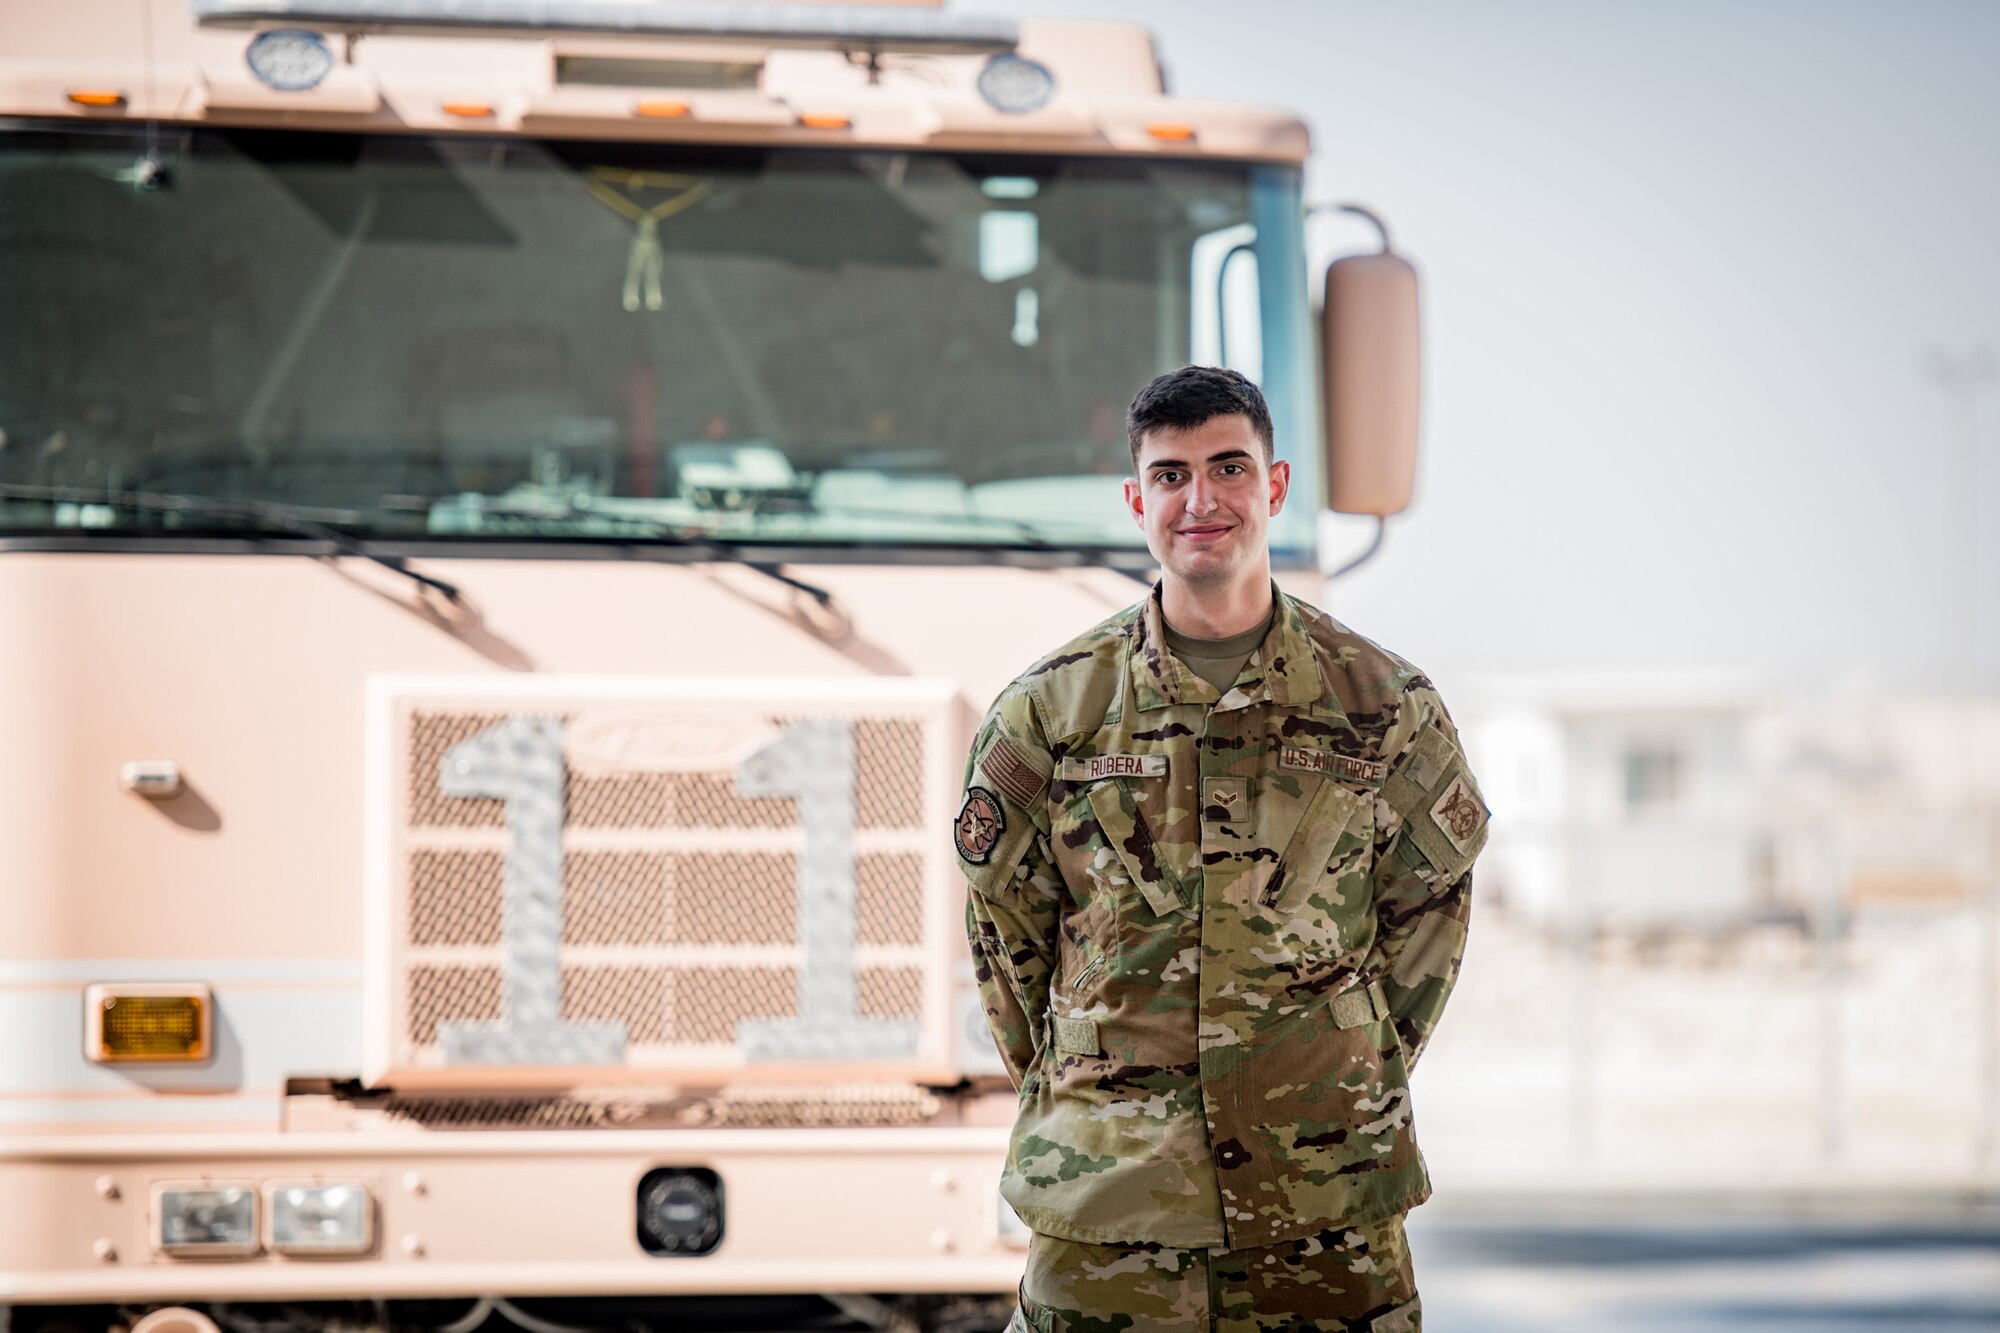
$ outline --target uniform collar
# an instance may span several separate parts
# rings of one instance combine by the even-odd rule
[[[1178,704],[1203,704],[1231,710],[1266,701],[1285,707],[1304,706],[1320,698],[1322,683],[1315,649],[1299,605],[1273,583],[1271,587],[1276,614],[1263,641],[1247,660],[1231,690],[1221,695],[1166,649],[1161,585],[1156,582],[1134,621],[1128,660],[1134,700],[1142,711]]]

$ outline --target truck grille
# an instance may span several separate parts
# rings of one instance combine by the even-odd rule
[[[374,921],[378,1030],[371,1032],[370,1081],[453,1087],[460,1072],[479,1087],[600,1083],[621,1071],[733,1082],[749,1070],[772,1078],[837,1080],[856,1065],[951,1079],[951,964],[958,944],[939,832],[949,822],[936,787],[955,746],[948,694],[936,683],[908,681],[909,697],[842,698],[840,683],[812,702],[813,682],[772,692],[782,708],[701,696],[683,683],[541,679],[518,700],[454,699],[448,684],[401,678],[378,686],[372,716],[377,734],[375,876],[387,889]],[[828,781],[825,768],[851,762],[851,781]],[[512,1041],[528,1028],[555,1034],[549,1041]],[[560,769],[533,763],[561,745]],[[578,752],[584,735],[599,740],[598,753]],[[801,913],[802,892],[823,904]]]

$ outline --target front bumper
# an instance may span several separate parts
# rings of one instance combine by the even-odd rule
[[[997,1182],[1005,1150],[1004,1128],[943,1127],[900,1129],[714,1129],[649,1131],[455,1132],[78,1137],[0,1143],[0,1304],[456,1297],[876,1292],[1011,1292],[1021,1276],[1022,1254],[999,1236]],[[374,1198],[374,1242],[368,1254],[352,1258],[289,1258],[271,1253],[226,1260],[173,1258],[157,1250],[158,1222],[149,1215],[154,1185],[164,1181],[267,1182],[316,1178],[363,1180]],[[724,1234],[716,1250],[700,1258],[649,1255],[638,1240],[636,1201],[640,1178],[660,1166],[704,1166],[721,1176],[725,1201]]]

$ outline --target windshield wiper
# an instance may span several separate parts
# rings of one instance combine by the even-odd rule
[[[405,558],[383,553],[365,541],[309,516],[302,508],[269,501],[232,499],[175,493],[0,483],[0,498],[181,513],[252,521],[266,531],[288,532],[325,542],[342,554],[368,560],[439,594],[455,605],[464,606],[464,596],[457,586],[409,567]]]
[[[574,497],[535,496],[532,500],[512,502],[501,499],[483,499],[480,512],[506,517],[563,520],[592,519],[636,527],[637,533],[590,534],[615,542],[624,537],[648,543],[702,549],[810,596],[821,608],[830,608],[835,598],[830,591],[789,574],[779,563],[752,559],[743,544],[717,537],[683,524],[593,506]],[[384,497],[384,507],[422,512],[445,497],[396,497]]]

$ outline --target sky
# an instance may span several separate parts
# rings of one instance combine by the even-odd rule
[[[1155,33],[1176,95],[1284,105],[1313,129],[1308,198],[1362,201],[1382,212],[1423,277],[1426,393],[1417,497],[1374,560],[1324,593],[1337,617],[1441,676],[1470,673],[1721,671],[1807,685],[1859,678],[1886,686],[1955,691],[1973,677],[1975,618],[1985,682],[2000,688],[2000,385],[1980,397],[1978,486],[1961,407],[1924,370],[1929,348],[1962,358],[1983,343],[2000,359],[2000,4],[1638,0],[1247,0],[1231,6],[1173,0],[949,0],[957,12],[1131,19]],[[1361,224],[1333,217],[1312,222],[1312,266],[1372,243]],[[1370,522],[1345,518],[1335,532],[1358,550]]]

